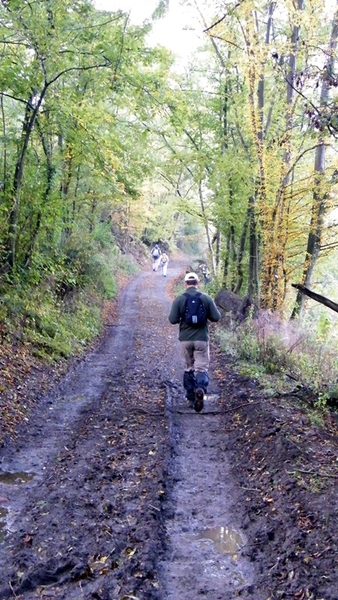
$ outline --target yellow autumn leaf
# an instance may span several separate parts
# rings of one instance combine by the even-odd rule
[[[99,562],[104,563],[105,563],[108,557],[109,556],[102,556],[99,560]]]

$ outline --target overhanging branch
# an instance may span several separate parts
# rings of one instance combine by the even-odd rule
[[[310,290],[304,286],[300,284],[291,284],[291,285],[302,293],[333,310],[333,311],[338,312],[338,304],[327,298]]]

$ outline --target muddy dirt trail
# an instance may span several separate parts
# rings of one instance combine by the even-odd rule
[[[84,358],[40,404],[18,433],[17,441],[9,441],[0,451],[0,598],[78,600],[195,600],[200,597],[215,600],[292,598],[296,599],[335,600],[337,579],[335,530],[331,531],[337,509],[336,470],[332,471],[332,457],[337,448],[334,433],[318,441],[325,450],[334,485],[325,489],[325,519],[319,497],[311,495],[308,486],[297,487],[293,463],[305,458],[305,453],[296,451],[297,442],[286,436],[282,426],[292,423],[293,409],[286,405],[283,410],[273,402],[266,411],[257,382],[233,374],[215,346],[210,388],[203,411],[199,414],[187,407],[181,384],[182,372],[177,326],[170,325],[167,318],[171,302],[171,284],[185,269],[186,265],[172,262],[166,278],[149,270],[137,276],[122,293],[115,323],[108,327],[100,346]]]

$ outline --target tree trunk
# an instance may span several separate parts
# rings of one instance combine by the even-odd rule
[[[29,143],[40,107],[44,98],[47,88],[46,84],[41,92],[37,102],[33,105],[33,93],[26,104],[25,118],[23,125],[21,146],[18,159],[16,163],[12,191],[12,196],[13,202],[9,217],[8,237],[5,243],[5,251],[7,255],[7,261],[11,269],[14,267],[16,259],[17,229],[19,215],[20,199],[20,195],[23,178],[24,168]]]
[[[273,240],[272,244],[273,254],[269,263],[269,268],[265,270],[266,275],[268,278],[269,295],[271,299],[271,309],[278,310],[284,301],[286,286],[286,271],[285,266],[287,235],[287,207],[286,203],[285,192],[290,182],[291,173],[290,169],[290,165],[292,153],[292,137],[294,114],[295,80],[297,63],[297,57],[299,49],[300,25],[296,24],[293,28],[291,38],[291,50],[288,62],[288,70],[286,92],[286,103],[285,134],[284,139],[285,149],[284,153],[280,187],[276,195],[275,206],[272,212],[271,225],[271,229],[273,232]],[[304,10],[304,0],[297,0],[297,10],[300,12]]]
[[[249,200],[249,271],[248,294],[249,298],[255,302],[260,307],[259,273],[259,248],[255,209],[256,200],[252,195]]]
[[[324,217],[326,212],[326,206],[327,194],[323,189],[323,181],[325,170],[325,165],[326,145],[324,142],[324,137],[321,132],[318,137],[318,145],[315,152],[315,162],[314,166],[315,174],[315,181],[311,214],[310,231],[308,237],[306,253],[303,269],[302,285],[307,286],[311,285],[313,273],[320,251],[323,228]],[[333,73],[335,51],[337,46],[338,30],[338,11],[337,7],[333,19],[326,70],[327,74]],[[320,106],[325,107],[329,98],[330,86],[329,77],[324,76],[322,82],[320,101]],[[304,296],[299,290],[291,317],[293,319],[301,316],[304,306]],[[338,1],[336,6],[338,7]]]
[[[199,196],[202,215],[203,221],[205,228],[207,240],[208,247],[211,259],[212,270],[214,275],[216,272],[216,264],[215,255],[212,244],[209,227],[208,220],[205,209],[202,186],[202,182],[199,182]]]
[[[55,171],[52,162],[51,153],[45,138],[44,134],[41,129],[37,119],[37,125],[43,150],[46,158],[46,183],[42,198],[42,206],[46,203],[49,197],[52,185],[52,182]],[[35,219],[35,224],[30,234],[30,238],[28,244],[28,248],[25,255],[24,262],[25,268],[28,268],[30,264],[41,225],[42,215],[42,210],[40,207]]]
[[[242,232],[240,240],[238,255],[237,260],[237,269],[236,267],[237,279],[233,290],[235,294],[240,294],[242,288],[243,282],[243,261],[244,253],[248,231],[249,228],[251,211],[250,206],[250,198],[249,200],[248,207],[245,220],[243,224]]]

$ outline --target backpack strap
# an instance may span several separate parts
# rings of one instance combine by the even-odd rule
[[[201,293],[203,292],[197,291],[195,295],[194,293],[194,296],[199,297],[203,294]],[[183,295],[188,298],[189,297],[192,295],[188,292],[184,292]]]
[[[183,295],[187,298],[188,298],[192,295],[188,292],[185,292],[181,295]],[[199,297],[203,294],[202,293],[198,291],[197,291],[195,295],[194,293],[194,296]]]

